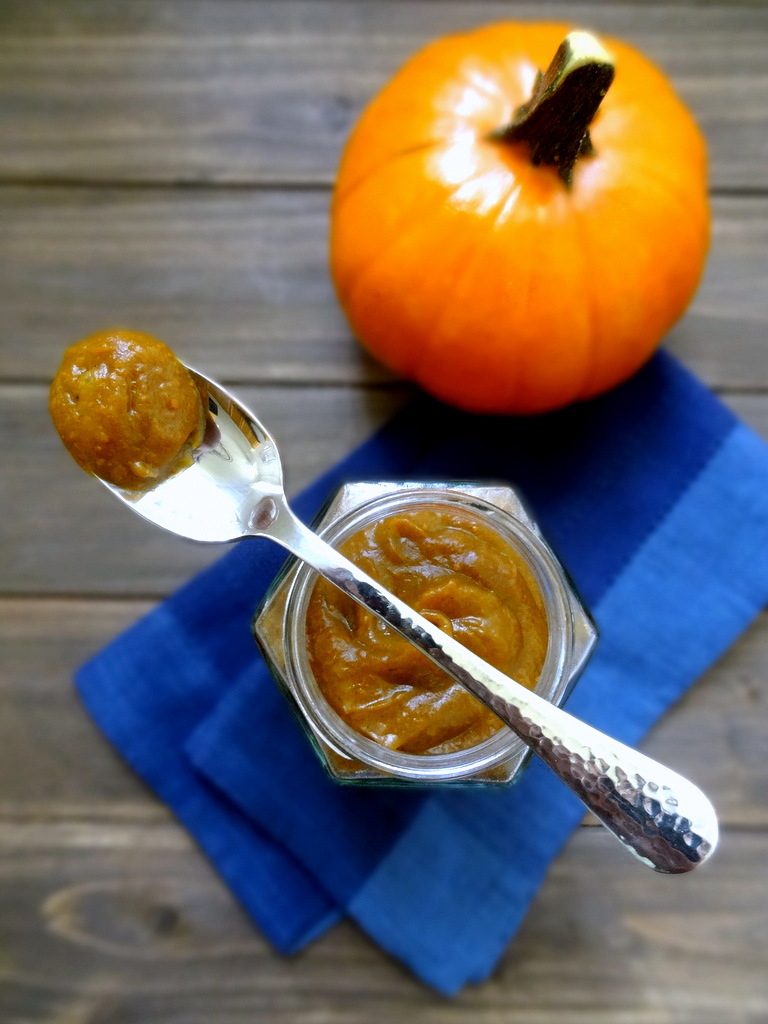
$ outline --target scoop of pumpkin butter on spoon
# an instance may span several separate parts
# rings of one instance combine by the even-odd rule
[[[84,470],[121,489],[143,493],[192,463],[192,452],[202,443],[205,427],[204,404],[196,381],[166,344],[146,334],[125,330],[107,330],[87,337],[68,348],[50,389],[49,408],[53,422],[67,450]]]

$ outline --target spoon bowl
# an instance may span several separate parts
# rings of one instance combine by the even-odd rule
[[[249,521],[255,507],[263,496],[283,494],[283,477],[280,456],[274,440],[257,419],[224,389],[192,369],[188,368],[199,389],[205,408],[205,428],[202,442],[195,452],[190,466],[141,493],[124,490],[104,480],[103,484],[135,512],[156,525],[176,534],[199,542],[230,542],[249,535]]]
[[[253,536],[270,537],[385,621],[497,714],[542,759],[629,851],[653,869],[666,873],[686,873],[709,858],[718,843],[718,820],[709,799],[691,782],[666,767],[589,726],[492,667],[413,610],[316,535],[293,514],[285,498],[280,458],[274,439],[253,414],[224,389],[197,372],[190,370],[206,403],[206,430],[192,465],[138,496],[104,483],[117,497],[145,519],[171,532],[197,541],[222,542]]]

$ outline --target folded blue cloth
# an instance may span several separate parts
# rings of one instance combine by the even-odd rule
[[[374,790],[340,786],[329,780],[256,652],[249,627],[254,610],[284,558],[280,549],[266,540],[241,543],[91,660],[76,674],[80,692],[97,723],[194,835],[231,888],[279,951],[296,951],[344,913],[427,983],[448,994],[487,977],[512,937],[551,862],[584,813],[580,804],[544,766],[535,760],[517,785],[498,789]],[[309,520],[332,489],[349,479],[508,479],[523,493],[597,619],[602,641],[567,706],[574,713],[632,746],[747,625],[768,599],[768,447],[672,358],[661,352],[633,380],[597,400],[553,414],[527,419],[471,416],[419,396],[384,428],[306,490],[293,504]],[[615,844],[629,871],[646,871]]]

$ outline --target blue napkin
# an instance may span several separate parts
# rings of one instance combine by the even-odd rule
[[[76,675],[81,695],[97,723],[196,838],[233,891],[279,951],[295,952],[342,915],[350,915],[369,935],[428,984],[449,995],[488,976],[518,927],[553,859],[583,815],[582,807],[540,762],[535,761],[518,784],[500,789],[420,791],[355,789],[329,781],[258,655],[250,633],[250,617],[285,556],[275,544],[244,541],[92,659]],[[595,615],[602,636],[596,654],[569,701],[570,711],[632,746],[744,629],[768,599],[768,447],[670,356],[660,352],[633,380],[597,400],[553,414],[527,419],[471,416],[419,396],[379,432],[308,488],[293,505],[308,520],[339,483],[352,479],[505,479],[521,490]],[[615,844],[629,871],[646,871]]]

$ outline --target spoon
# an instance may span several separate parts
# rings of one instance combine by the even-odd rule
[[[117,497],[147,520],[174,533],[197,541],[222,542],[253,536],[270,537],[327,579],[380,617],[484,703],[534,751],[628,850],[649,866],[662,873],[685,873],[710,857],[718,842],[718,824],[714,809],[705,795],[687,779],[588,725],[501,673],[407,606],[311,531],[290,510],[283,489],[281,462],[275,441],[250,411],[216,383],[190,369],[208,407],[205,436],[192,465],[138,496],[102,481]]]

